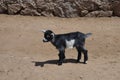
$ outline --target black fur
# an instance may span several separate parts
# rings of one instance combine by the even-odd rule
[[[87,60],[88,60],[88,52],[85,48],[84,46],[85,44],[85,39],[91,35],[91,33],[84,34],[84,33],[79,32],[75,32],[63,34],[56,34],[51,31],[51,30],[48,30],[44,31],[44,37],[43,42],[51,42],[59,51],[58,57],[59,55],[58,65],[62,65],[63,61],[65,58],[65,48],[67,48],[67,45],[66,40],[69,41],[74,40],[74,42],[73,47],[77,47],[76,48],[78,52],[77,62],[79,62],[81,58],[81,53],[85,54],[84,55],[84,61],[85,65]]]

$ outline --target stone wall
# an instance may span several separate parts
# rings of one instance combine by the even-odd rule
[[[65,17],[69,17],[67,18],[74,17],[85,17],[83,16],[88,17],[104,17],[119,16],[120,18],[120,0],[0,0],[0,13],[3,14],[3,13],[12,15],[19,14],[23,15],[40,16],[50,16]]]

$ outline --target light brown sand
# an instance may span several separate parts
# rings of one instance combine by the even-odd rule
[[[39,17],[21,16],[17,15],[19,16],[0,15],[0,80],[119,80],[120,78],[120,18],[67,18],[69,19],[63,18],[55,18]],[[41,29],[49,29],[53,30],[56,34],[71,32],[75,31],[79,31],[85,33],[92,32],[93,34],[91,37],[86,40],[86,48],[88,49],[89,53],[89,59],[88,64],[84,64],[80,63],[76,64],[75,60],[77,56],[77,51],[74,49],[67,49],[66,52],[66,63],[65,63],[61,66],[56,65],[56,64],[58,57],[58,53],[56,49],[49,43],[42,43],[43,33],[39,31],[43,30]]]

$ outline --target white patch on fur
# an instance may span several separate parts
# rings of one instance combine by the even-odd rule
[[[75,40],[69,40],[71,41],[66,40],[66,47],[69,48],[73,48],[74,44],[75,44]]]

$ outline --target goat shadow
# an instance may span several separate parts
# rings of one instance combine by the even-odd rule
[[[35,63],[35,66],[39,66],[44,67],[45,64],[53,64],[57,65],[58,60],[48,60],[46,61],[41,62],[37,61],[32,61],[32,63]],[[78,63],[76,60],[77,59],[65,59],[63,63]],[[84,62],[79,62],[79,63],[83,63]]]

